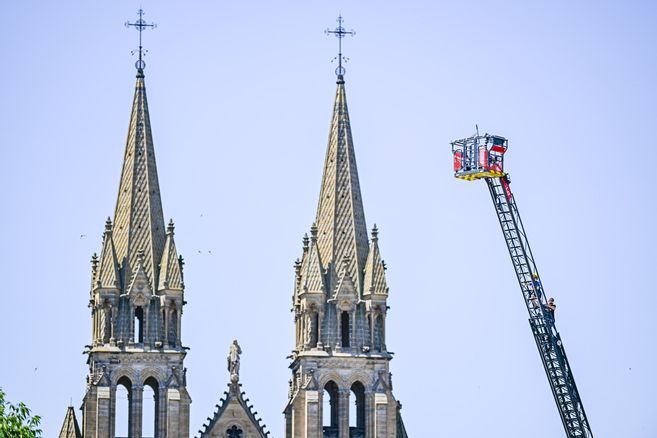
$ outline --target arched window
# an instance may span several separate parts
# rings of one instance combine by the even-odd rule
[[[234,425],[232,427],[226,430],[226,438],[243,438],[243,434],[242,429]]]
[[[365,438],[365,388],[361,382],[357,381],[351,387],[351,391],[354,396],[354,403],[350,404],[349,420],[350,428],[350,438]]]
[[[132,385],[130,380],[126,377],[122,377],[117,383],[115,395],[115,421],[114,428],[115,432],[114,436],[118,438],[121,437],[130,437],[132,423],[131,406],[131,401]]]
[[[350,336],[349,338],[350,330],[350,319],[349,312],[343,311],[341,315],[341,344],[343,348],[350,348]]]
[[[156,379],[150,376],[144,383],[143,400],[142,437],[149,438],[151,437],[158,438],[159,420],[159,385]]]
[[[323,423],[323,434],[324,438],[338,438],[338,407],[339,393],[337,383],[330,381],[324,386],[322,411]]]
[[[136,307],[134,314],[134,343],[143,343],[144,335],[143,330],[144,324],[143,326],[144,319],[143,315],[144,315],[142,307]]]

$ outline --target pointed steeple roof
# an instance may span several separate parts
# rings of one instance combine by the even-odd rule
[[[69,406],[66,413],[62,428],[59,434],[59,438],[82,438],[82,436],[75,414],[74,408],[71,406]]]
[[[174,240],[174,225],[173,220],[170,220],[167,230],[165,244],[161,260],[160,269],[158,290],[170,289],[181,290],[184,288],[182,271],[181,267],[181,263],[178,256]]]
[[[375,225],[372,231],[372,237],[369,254],[365,265],[364,276],[364,286],[363,295],[365,296],[373,294],[383,295],[387,295],[388,291],[388,288],[385,276],[385,266],[381,258],[380,251],[378,245],[378,229]]]
[[[322,260],[329,271],[330,282],[334,286],[344,256],[349,256],[349,273],[355,284],[358,292],[362,294],[362,275],[368,252],[367,231],[360,189],[343,77],[338,75],[337,88],[320,193],[316,219],[318,230],[318,246]]]
[[[112,235],[112,221],[108,218],[106,222],[104,235],[103,236],[103,245],[100,260],[100,270],[99,270],[96,278],[96,282],[92,287],[115,288],[120,288],[119,279],[118,263]]]
[[[311,230],[311,236],[310,245],[302,263],[300,275],[300,294],[309,293],[324,293],[326,289],[324,282],[324,269],[321,260],[321,258],[317,244],[317,228],[314,224]]]
[[[151,129],[143,70],[138,71],[127,140],[114,219],[113,238],[117,258],[122,270],[122,285],[129,284],[133,271],[137,265],[138,251],[144,250],[144,267],[147,275],[155,284],[157,280],[157,270],[162,254],[165,241],[165,230]]]

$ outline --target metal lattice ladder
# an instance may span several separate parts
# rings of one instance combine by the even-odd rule
[[[581,437],[586,438],[593,437],[571,370],[561,338],[555,325],[553,312],[549,311],[545,295],[517,207],[509,185],[509,178],[505,175],[497,178],[485,178],[490,192],[516,274],[529,314],[529,321],[563,424],[569,438]]]

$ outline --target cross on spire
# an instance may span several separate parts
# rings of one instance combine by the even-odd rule
[[[343,18],[340,14],[336,21],[338,24],[336,28],[332,30],[328,28],[325,31],[326,35],[334,35],[338,38],[339,46],[339,51],[338,55],[334,60],[337,58],[338,62],[338,66],[335,72],[339,79],[343,79],[342,78],[346,71],[342,65],[343,61],[347,62],[349,58],[343,57],[342,52],[342,40],[346,35],[355,36],[355,30],[346,31],[343,26]]]
[[[138,70],[143,70],[145,67],[145,62],[143,61],[143,57],[147,51],[143,49],[142,42],[142,33],[145,29],[149,28],[153,29],[157,27],[156,23],[148,23],[143,19],[144,13],[143,9],[140,8],[137,13],[140,19],[132,23],[128,21],[125,22],[126,28],[133,27],[139,32],[139,46],[138,50],[139,58],[135,65]],[[133,49],[132,54],[134,55],[135,51]]]

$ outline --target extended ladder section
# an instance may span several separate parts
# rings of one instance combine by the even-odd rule
[[[485,135],[452,142],[455,158],[454,168],[456,177],[468,180],[485,179],[488,186],[529,315],[529,321],[542,362],[568,438],[580,437],[589,438],[593,437],[574,379],[561,338],[555,326],[554,308],[547,300],[529,244],[509,183],[508,176],[502,171],[504,154],[507,148],[507,140],[501,137]],[[475,153],[480,157],[486,152],[485,160],[468,157],[469,153]],[[491,169],[497,172],[502,172],[501,176],[491,175]],[[464,161],[457,163],[457,159]]]
[[[548,306],[538,272],[514,198],[509,186],[507,175],[496,178],[486,178],[517,278],[529,313],[529,322],[565,429],[568,437],[592,437],[592,433],[580,398],[561,338],[555,326],[554,313]]]

